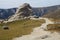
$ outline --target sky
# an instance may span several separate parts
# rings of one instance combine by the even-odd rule
[[[60,5],[60,0],[0,0],[0,8],[9,8],[18,7],[24,3],[28,3],[33,7],[44,7],[56,5]]]

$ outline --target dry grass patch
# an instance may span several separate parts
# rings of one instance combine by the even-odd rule
[[[16,21],[9,23],[6,24],[9,28],[9,30],[6,30],[2,29],[2,27],[4,24],[0,24],[0,40],[11,40],[13,38],[18,37],[24,35],[29,34],[34,30],[32,29],[41,25],[41,24],[45,22],[46,21],[42,19],[37,21],[38,20],[31,20],[27,19],[29,20],[22,20]]]
[[[60,24],[49,24],[48,26],[47,24],[47,29],[50,31],[54,31],[59,32],[60,30]]]

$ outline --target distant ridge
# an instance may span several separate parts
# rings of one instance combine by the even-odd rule
[[[60,5],[56,5],[56,6],[44,7],[40,7],[42,8],[38,7],[40,8],[31,7],[33,11],[32,15],[37,15],[35,16],[41,17],[48,14],[49,13],[55,12],[55,11],[60,9]],[[9,9],[0,9],[0,19],[10,19],[8,18],[15,14],[18,8],[13,8]],[[48,16],[47,15],[47,17],[48,17]]]
[[[13,8],[9,9],[0,9],[0,19],[6,19],[10,16],[14,14],[15,14],[17,8]]]

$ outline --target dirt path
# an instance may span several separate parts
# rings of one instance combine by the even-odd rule
[[[14,38],[13,40],[60,40],[60,34],[56,32],[52,33],[48,31],[43,30],[46,29],[46,28],[48,24],[52,24],[54,23],[49,20],[50,19],[44,18],[40,18],[38,19],[43,19],[47,22],[44,23],[39,27],[33,29],[33,33],[32,31],[31,34],[27,35],[24,35],[21,37]],[[37,19],[32,19],[35,20]]]

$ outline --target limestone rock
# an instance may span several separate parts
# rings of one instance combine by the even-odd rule
[[[19,7],[14,15],[10,17],[8,21],[12,21],[17,20],[22,18],[32,16],[30,15],[34,12],[33,11],[31,7],[28,3],[25,3]]]

